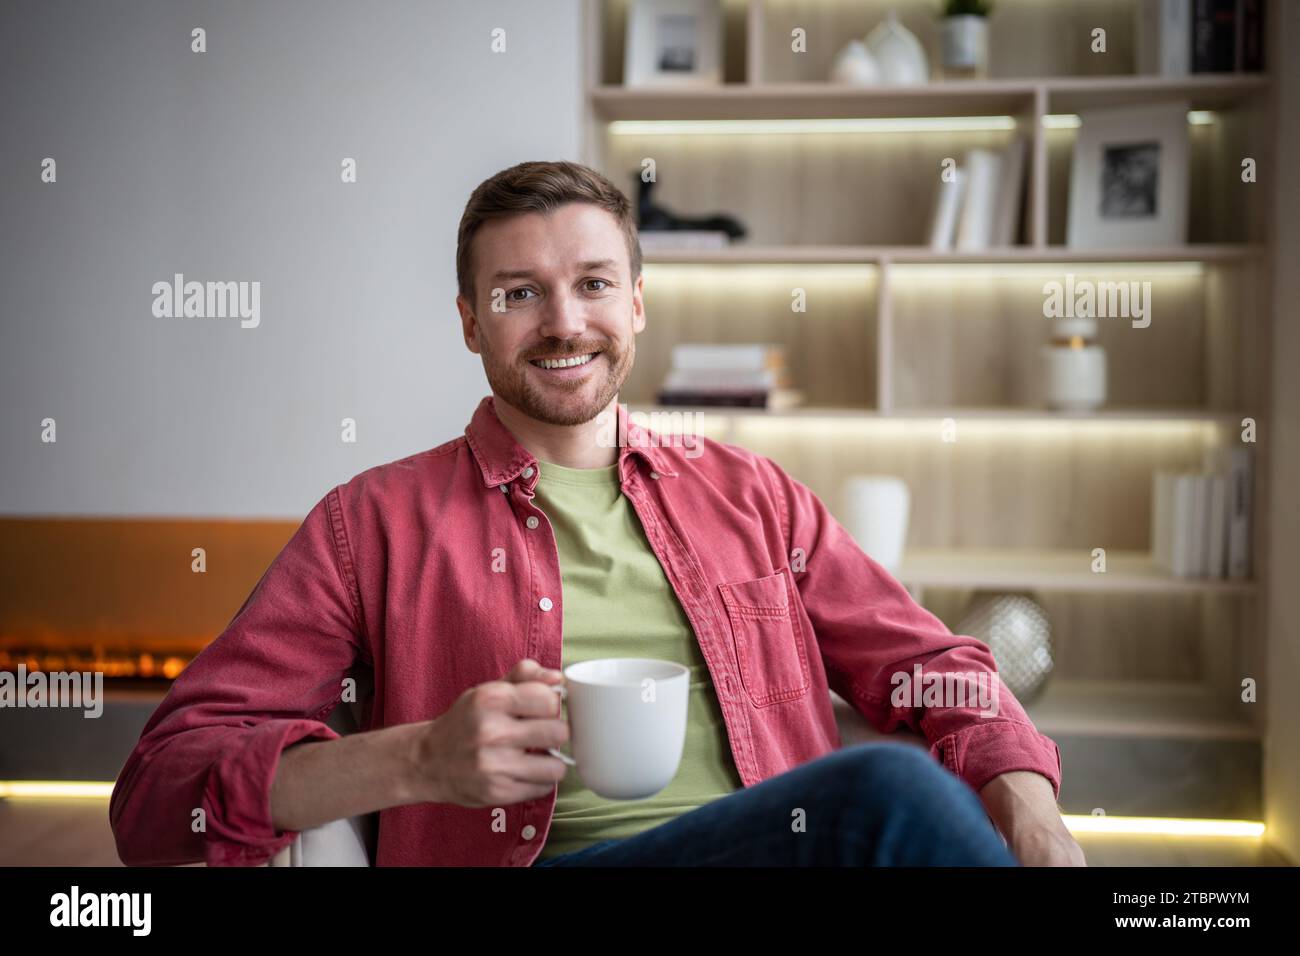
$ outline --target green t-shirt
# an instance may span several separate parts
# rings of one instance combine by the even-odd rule
[[[553,820],[539,860],[576,850],[605,839],[629,837],[742,788],[709,671],[692,628],[647,539],[636,512],[620,488],[617,465],[593,469],[573,469],[540,461],[534,502],[548,518],[555,533],[561,571],[563,623],[562,666],[603,657],[647,657],[679,662],[691,669],[686,739],[680,766],[673,780],[657,794],[641,800],[608,800],[590,792],[572,767],[559,785]]]

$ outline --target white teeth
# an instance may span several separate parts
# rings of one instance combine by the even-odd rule
[[[590,353],[582,356],[578,356],[566,359],[543,359],[534,361],[538,366],[548,369],[579,366],[585,364],[594,358],[595,353]]]

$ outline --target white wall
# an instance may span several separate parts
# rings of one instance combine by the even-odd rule
[[[580,10],[577,0],[194,3],[49,1],[0,4],[0,304],[0,513],[299,517],[333,485],[368,467],[433,446],[460,434],[487,387],[480,360],[465,349],[453,300],[455,233],[468,194],[484,177],[524,159],[580,159]],[[238,319],[156,318],[151,287],[178,272],[196,281],[261,281],[261,326],[244,330]],[[57,159],[57,184],[40,182],[40,164],[46,156]],[[355,156],[359,182],[340,183],[340,161]],[[358,420],[357,444],[340,441],[340,419]],[[190,52],[190,30],[207,28],[207,53]],[[57,420],[57,443],[42,444],[40,422]],[[506,53],[490,51],[492,28],[506,29]]]

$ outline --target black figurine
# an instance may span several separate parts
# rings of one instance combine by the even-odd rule
[[[723,213],[697,217],[682,216],[654,202],[651,195],[655,183],[641,178],[639,170],[634,173],[640,182],[638,201],[638,229],[643,232],[695,230],[724,231],[733,241],[746,235],[746,228],[733,216]]]

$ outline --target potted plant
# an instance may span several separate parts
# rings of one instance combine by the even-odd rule
[[[941,59],[944,75],[948,77],[981,78],[987,74],[987,18],[992,10],[992,4],[987,0],[944,0],[941,27]]]

